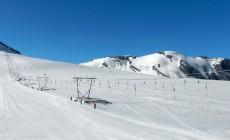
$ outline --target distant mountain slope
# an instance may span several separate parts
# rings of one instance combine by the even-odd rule
[[[20,52],[12,48],[1,42],[0,43],[0,51],[4,51],[9,53],[20,54],[22,54]]]
[[[186,56],[180,53],[172,51],[163,51],[165,52],[160,52],[153,54],[140,57],[128,56],[123,56],[107,57],[99,59],[94,60],[90,62],[80,64],[80,65],[97,67],[102,68],[106,68],[116,70],[146,74],[157,76],[161,76],[166,77],[175,78],[192,77],[202,79],[226,80],[230,80],[230,73],[226,72],[226,70],[230,70],[230,59],[226,59],[220,58],[208,59],[210,58],[204,56],[195,58]]]

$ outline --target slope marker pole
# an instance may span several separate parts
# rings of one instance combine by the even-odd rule
[[[136,98],[136,92],[137,88],[136,87],[136,82],[134,85],[135,95]]]
[[[185,78],[184,85],[184,93],[186,89],[185,89],[187,81],[186,80]]]
[[[206,92],[206,96],[207,96],[207,92],[208,88],[207,81],[206,83],[206,87],[205,85]]]
[[[174,94],[174,101],[176,99],[175,92],[176,91],[174,87],[174,84],[172,84],[172,86]]]

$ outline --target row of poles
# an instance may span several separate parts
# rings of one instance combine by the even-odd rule
[[[72,82],[68,81],[64,82],[65,81],[59,81],[59,82],[55,80],[52,82],[51,80],[51,83],[55,83],[55,85],[59,83],[59,84],[64,85],[64,84],[67,85],[72,85],[77,84],[78,86],[76,87],[80,88],[78,87],[82,85],[87,85],[91,87],[95,87],[95,80],[96,78],[91,81],[92,80],[88,80],[91,78],[88,78],[86,82],[83,82],[83,79],[85,78],[79,78],[79,80],[77,83],[76,81]],[[112,89],[112,86],[116,87],[120,87],[119,86],[122,80],[117,80],[117,82],[113,82],[105,81],[104,86],[106,82],[107,83],[107,87],[108,89]],[[174,93],[174,98],[175,100],[175,95],[176,91],[175,84],[171,84],[173,93]],[[200,91],[200,87],[201,83],[199,79],[197,81],[197,89],[198,93]],[[154,88],[155,92],[157,89],[157,85],[161,85],[162,84],[157,84],[157,80],[154,79]],[[134,82],[133,87],[135,93],[135,97],[136,95],[137,89],[138,87],[136,82],[135,84]],[[163,83],[162,86],[162,90],[163,94],[165,93],[165,89],[167,84]],[[205,82],[205,87],[206,95],[207,97],[208,90],[208,86],[207,82]],[[132,86],[132,83],[131,85],[127,79],[126,85],[128,90],[131,86]],[[186,90],[187,80],[184,80],[184,93]],[[98,83],[100,89],[103,85],[101,79]],[[147,84],[146,80],[143,80],[143,85],[145,85]],[[125,85],[124,83],[123,81],[123,85]]]
[[[125,85],[124,81],[123,84],[121,81],[123,80],[117,80],[117,82],[115,82],[103,81],[102,83],[101,79],[98,83],[99,88],[103,88],[102,87],[106,88],[106,87],[110,90],[111,90],[113,86],[119,88],[119,84],[120,85],[126,86]],[[136,83],[132,84],[131,85],[127,79],[126,85],[127,91],[130,87],[134,86],[133,87],[135,94],[134,96],[136,96],[138,87],[137,85],[139,85]],[[83,82],[81,78],[81,81],[78,81],[78,87],[85,84],[86,85],[90,85],[90,87],[94,87],[96,86],[95,81],[95,79],[93,80],[91,84],[89,83],[91,82]],[[161,84],[157,84],[157,80],[154,80],[154,90],[157,91],[155,90],[159,90],[161,89],[157,89],[157,85],[162,85],[162,90],[163,94],[165,93],[166,85],[170,85],[168,84],[164,84],[166,83]],[[175,84],[171,84],[172,90],[174,95],[174,99],[176,99],[175,94],[176,96],[176,91]],[[197,91],[200,92],[200,87],[201,83],[199,79],[197,81]],[[64,84],[65,83],[67,85],[73,85],[77,82],[58,82]],[[207,97],[208,90],[208,86],[207,82],[205,82],[205,87],[206,95]],[[184,93],[186,90],[187,81],[185,78],[183,85],[184,83]],[[143,86],[145,87],[146,83],[147,84],[146,80],[143,80]],[[58,83],[56,80],[55,83]],[[98,78],[97,80],[99,80]],[[142,88],[143,90],[143,87]]]

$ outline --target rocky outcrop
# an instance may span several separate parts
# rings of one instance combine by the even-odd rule
[[[215,64],[214,67],[215,70],[216,72],[217,77],[218,75],[218,79],[225,80],[230,80],[230,59],[223,59],[219,64]]]
[[[21,54],[20,52],[12,48],[1,42],[0,43],[0,51],[9,52],[7,53]]]

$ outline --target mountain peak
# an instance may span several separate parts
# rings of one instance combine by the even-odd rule
[[[1,42],[0,43],[0,51],[9,52],[7,53],[21,54],[20,52],[12,48]]]
[[[172,51],[161,51],[156,53],[144,56],[135,57],[129,56],[124,56],[108,57],[94,60],[90,62],[80,64],[80,65],[97,67],[123,71],[140,73],[145,74],[156,76],[168,77],[173,78],[181,78],[192,77],[202,79],[228,80],[230,80],[229,72],[223,73],[223,71],[230,70],[230,59],[210,59],[204,56],[198,57],[190,57],[178,52]]]

